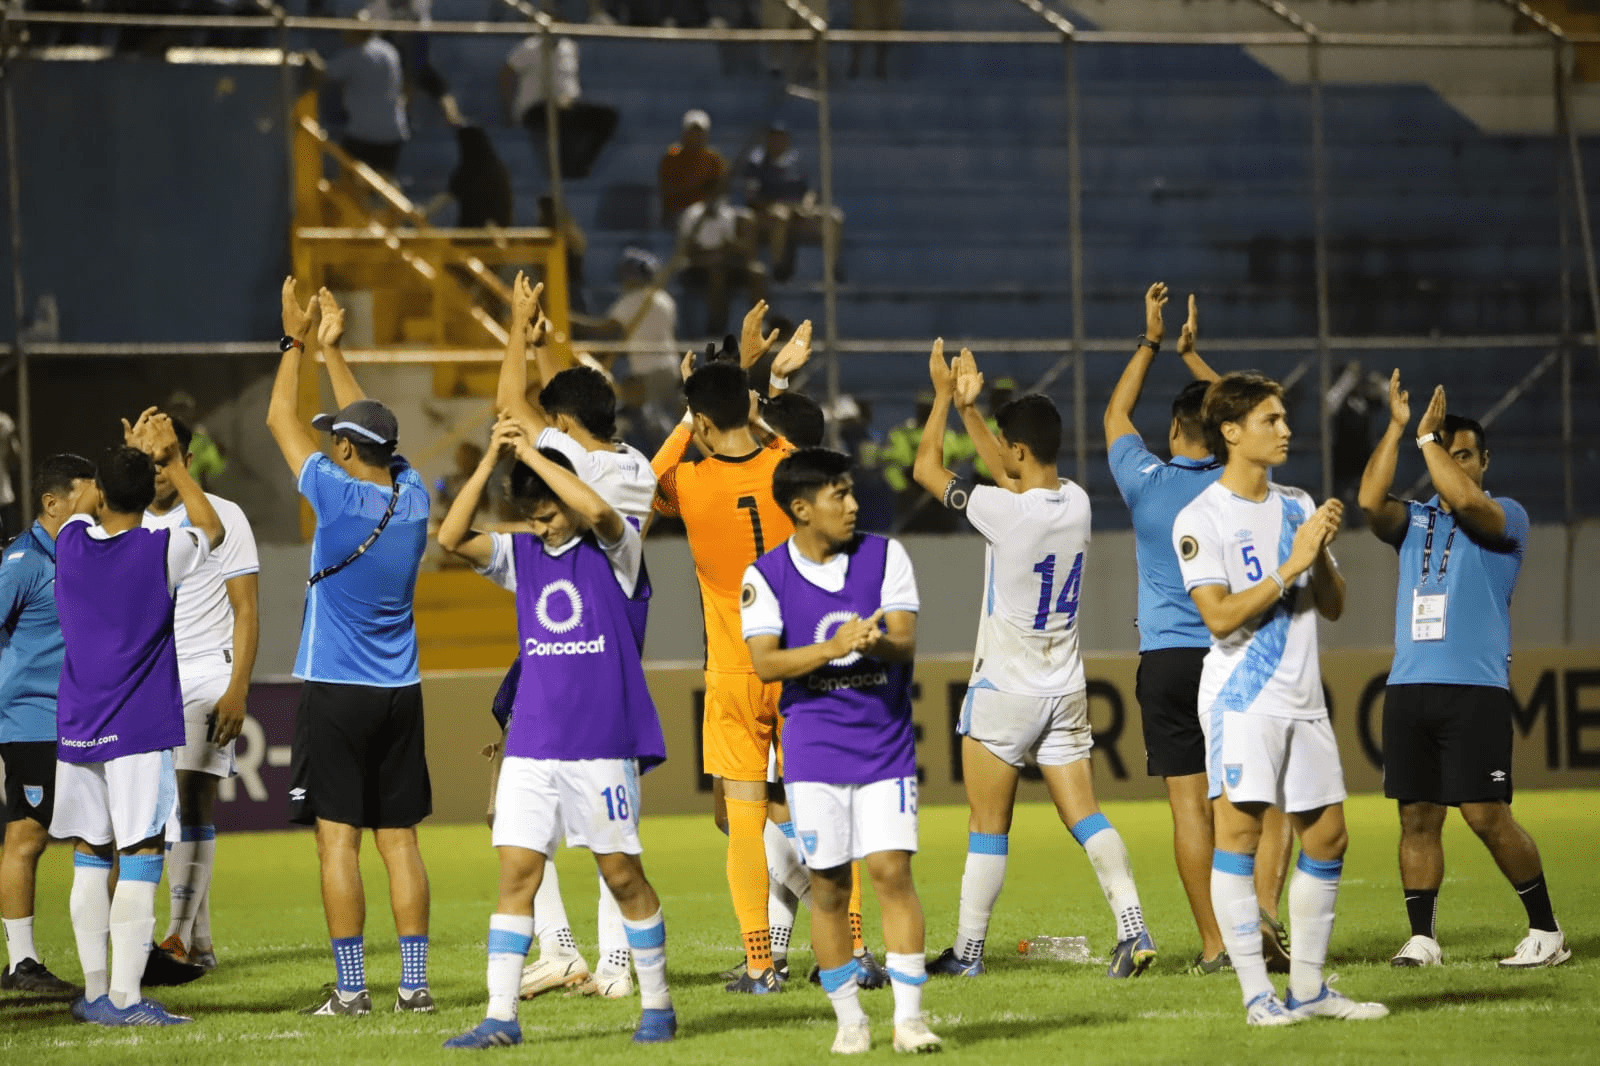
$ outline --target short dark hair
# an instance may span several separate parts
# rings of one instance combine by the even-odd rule
[[[550,415],[564,414],[574,419],[588,432],[601,440],[610,440],[616,435],[616,396],[612,385],[600,371],[588,366],[576,366],[561,371],[553,376],[539,392],[539,404]]]
[[[1049,398],[1040,394],[1029,394],[1006,401],[995,414],[996,423],[1008,443],[1025,445],[1037,461],[1043,463],[1055,463],[1060,451],[1062,422],[1059,412]]]
[[[692,374],[685,383],[684,390],[689,410],[695,414],[706,416],[717,429],[726,431],[740,428],[748,424],[750,399],[746,374],[736,363],[718,360],[701,367]]]
[[[34,479],[36,498],[41,504],[45,495],[67,496],[72,490],[72,483],[77,480],[95,481],[97,474],[95,465],[84,457],[71,453],[60,453],[46,458],[39,466]]]
[[[358,459],[365,465],[384,468],[388,467],[395,453],[396,442],[382,443],[369,440],[352,432],[342,430],[331,434],[336,439],[343,439],[351,444]]]
[[[821,407],[809,397],[799,393],[784,392],[766,400],[763,407],[763,416],[769,425],[798,447],[816,447],[822,444],[825,428],[825,418]]]
[[[1481,423],[1469,417],[1455,414],[1446,414],[1441,425],[1441,434],[1448,440],[1452,441],[1457,434],[1464,431],[1469,431],[1475,436],[1479,453],[1486,455],[1488,451],[1485,430]]]
[[[813,503],[820,489],[839,483],[850,475],[852,464],[851,456],[821,447],[799,448],[783,459],[774,470],[772,488],[774,500],[793,521],[793,502],[799,498]]]
[[[1240,422],[1259,404],[1271,397],[1283,398],[1282,388],[1279,383],[1257,372],[1232,372],[1221,377],[1208,387],[1202,409],[1203,428],[1206,444],[1219,461],[1226,462],[1228,458],[1228,445],[1221,431],[1222,424],[1229,422]]]
[[[1209,388],[1209,382],[1202,380],[1195,380],[1185,385],[1172,402],[1172,419],[1177,422],[1180,436],[1193,441],[1200,442],[1205,440],[1203,413],[1204,401]]]
[[[191,427],[185,422],[177,417],[169,415],[170,422],[178,443],[181,455],[187,456],[190,452],[191,443],[194,435]]]
[[[517,460],[510,471],[510,494],[513,500],[526,511],[539,504],[553,500],[560,503],[560,497],[542,476],[524,462]],[[553,448],[539,448],[540,455],[566,470],[576,472],[571,460],[563,453]]]
[[[119,514],[141,514],[154,501],[156,468],[153,459],[141,450],[126,446],[110,448],[97,470],[97,480],[108,507]]]

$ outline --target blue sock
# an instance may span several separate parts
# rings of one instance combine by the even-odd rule
[[[427,969],[429,945],[429,937],[426,935],[398,937],[402,960],[402,973],[400,987],[408,991],[427,987]]]
[[[366,989],[364,950],[364,939],[360,936],[342,938],[333,938],[331,942],[337,970],[337,989],[348,994]]]

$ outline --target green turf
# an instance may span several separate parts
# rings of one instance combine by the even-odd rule
[[[1199,947],[1173,866],[1166,807],[1155,803],[1114,803],[1107,812],[1130,846],[1147,916],[1163,952],[1152,973],[1135,981],[1110,982],[1100,967],[1025,961],[1014,952],[1017,939],[1036,934],[1086,934],[1097,956],[1111,948],[1112,923],[1086,860],[1045,805],[1018,809],[1006,887],[990,930],[989,977],[928,984],[924,1003],[949,1052],[971,1062],[1248,1063],[1254,1055],[1280,1062],[1600,1062],[1600,870],[1600,795],[1568,792],[1524,794],[1516,810],[1539,842],[1575,958],[1560,969],[1506,973],[1494,967],[1525,931],[1522,909],[1480,844],[1454,819],[1445,837],[1449,872],[1439,908],[1446,967],[1422,971],[1393,970],[1386,961],[1407,935],[1393,858],[1396,824],[1389,804],[1366,796],[1348,804],[1351,840],[1331,960],[1347,994],[1386,1001],[1394,1016],[1369,1024],[1322,1021],[1279,1031],[1248,1031],[1232,974],[1195,978],[1182,972]],[[432,988],[441,1008],[433,1017],[388,1014],[400,966],[380,866],[369,844],[363,857],[370,899],[368,972],[378,1013],[364,1020],[297,1016],[333,975],[319,901],[313,843],[303,833],[223,837],[212,896],[221,968],[196,984],[163,992],[167,1004],[198,1019],[176,1029],[116,1031],[73,1025],[64,1008],[0,992],[0,1063],[230,1062],[340,1063],[449,1061],[440,1041],[477,1023],[484,1005],[484,941],[496,880],[494,856],[482,826],[426,828],[422,838],[433,886]],[[629,1041],[638,1001],[609,1002],[552,995],[522,1006],[525,1047],[484,1053],[494,1059],[543,1062],[798,1063],[824,1059],[834,1024],[822,992],[806,984],[775,998],[729,997],[711,975],[735,962],[737,940],[723,874],[725,841],[706,816],[647,819],[645,868],[665,901],[670,975],[681,1025],[679,1040],[669,1047],[634,1048]],[[952,940],[965,845],[965,809],[924,809],[915,873],[928,920],[930,953]],[[47,961],[65,977],[79,973],[66,911],[71,857],[54,847],[40,870],[38,937]],[[559,861],[568,909],[592,963],[595,887],[588,853],[562,852]],[[890,992],[863,993],[881,1058],[889,1055]],[[797,950],[794,965],[803,974],[810,952]],[[876,910],[868,893],[868,931],[876,929]]]

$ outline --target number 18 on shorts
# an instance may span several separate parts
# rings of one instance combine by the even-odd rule
[[[880,851],[917,852],[917,778],[904,777],[857,785],[837,785],[809,782],[789,782],[786,790],[796,834],[810,868],[823,870],[836,868]]]
[[[597,854],[640,854],[642,850],[638,837],[639,793],[637,764],[634,760],[606,759],[568,761],[509,757],[505,758],[496,792],[492,845],[520,847],[551,856],[563,834],[568,847],[584,847]]]

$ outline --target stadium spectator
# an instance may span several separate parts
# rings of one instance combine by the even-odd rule
[[[763,144],[753,148],[745,162],[743,174],[746,203],[755,216],[757,247],[764,243],[770,248],[774,280],[786,282],[793,275],[796,244],[827,244],[823,236],[824,212],[801,167],[799,152],[793,146],[787,128],[779,121],[769,125]],[[838,253],[844,214],[835,207],[831,215],[833,259],[826,263],[824,268],[832,270]]]
[[[580,80],[580,56],[578,44],[570,38],[561,37],[554,42],[554,68],[551,74],[558,119],[557,133],[560,174],[563,179],[585,178],[617,127],[619,115],[614,108],[582,99]],[[538,157],[546,161],[544,169],[548,172],[548,128],[546,104],[545,36],[537,34],[527,37],[510,52],[498,75],[498,88],[509,121],[527,129]]]
[[[682,275],[685,290],[704,292],[707,307],[705,333],[711,336],[721,335],[727,326],[732,289],[746,288],[752,303],[764,301],[766,293],[766,269],[754,255],[754,221],[749,212],[730,205],[719,182],[707,182],[700,200],[683,211],[678,224],[678,244],[688,263]]]
[[[347,114],[346,133],[340,143],[348,154],[387,177],[394,174],[403,147],[410,135],[403,92],[404,82],[399,52],[393,45],[372,31],[354,30],[343,33],[345,48],[327,62],[325,78],[342,86],[344,108]]]
[[[1482,424],[1447,412],[1444,386],[1438,386],[1418,423],[1416,442],[1437,495],[1425,502],[1401,501],[1390,495],[1400,446],[1410,421],[1410,400],[1395,369],[1389,383],[1390,423],[1361,480],[1360,503],[1374,534],[1399,552],[1394,654],[1383,711],[1384,794],[1398,803],[1401,826],[1399,861],[1404,899],[1412,934],[1391,962],[1399,967],[1440,965],[1443,953],[1434,930],[1438,897],[1444,874],[1442,831],[1449,807],[1457,807],[1512,884],[1528,915],[1528,934],[1500,967],[1525,968],[1559,965],[1572,956],[1553,912],[1538,847],[1511,812],[1513,721],[1519,710],[1509,691],[1508,666],[1512,651],[1509,608],[1531,529],[1525,509],[1512,498],[1492,496],[1482,487],[1490,456]]]
[[[706,111],[695,109],[685,113],[682,120],[680,140],[668,148],[662,157],[658,171],[663,226],[674,229],[683,212],[703,198],[708,184],[720,187],[726,176],[728,166],[723,156],[708,144],[711,121]]]
[[[923,432],[934,403],[934,394],[923,392],[917,395],[914,416],[890,430],[883,445],[871,449],[865,455],[895,495],[896,530],[904,532],[953,532],[960,528],[960,516],[948,509],[932,505],[932,500],[915,485],[911,476]],[[964,432],[948,426],[944,433],[942,461],[963,476],[969,472],[978,455],[971,438]]]
[[[363,930],[366,909],[358,855],[363,830],[371,828],[387,872],[403,968],[395,1011],[433,1011],[427,984],[429,889],[414,827],[432,811],[413,605],[417,575],[426,545],[430,495],[419,474],[397,453],[398,421],[385,405],[366,398],[339,351],[344,315],[326,288],[304,309],[297,304],[294,279],[288,278],[282,291],[283,355],[273,387],[266,423],[317,518],[300,646],[293,674],[303,681],[291,759],[290,820],[315,827],[325,909],[338,982],[309,1015],[365,1015],[372,1010],[366,984]],[[332,435],[326,455],[296,414],[302,351],[315,326],[339,411],[315,417],[311,425]]]
[[[401,58],[407,97],[415,86],[437,102],[446,121],[453,126],[460,126],[463,121],[458,104],[443,76],[431,62],[429,34],[423,32],[387,33],[384,38],[394,44]],[[361,12],[361,17],[384,22],[414,22],[425,28],[431,23],[432,0],[372,0]]]
[[[21,511],[17,501],[12,473],[14,465],[20,456],[20,442],[15,421],[9,413],[0,411],[0,537],[8,539],[21,527]]]
[[[644,384],[650,402],[669,405],[679,392],[679,356],[675,335],[678,317],[676,301],[655,280],[660,265],[652,254],[642,248],[630,247],[623,250],[616,275],[623,292],[601,318],[572,315],[572,330],[575,338],[588,341],[611,340],[639,346],[626,352],[627,376]]]
[[[851,29],[863,31],[893,31],[902,28],[901,0],[851,0]],[[881,80],[887,77],[888,44],[879,42],[875,47],[875,76]],[[852,44],[848,76],[852,78],[859,76],[861,56],[864,46],[860,44]]]

